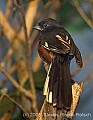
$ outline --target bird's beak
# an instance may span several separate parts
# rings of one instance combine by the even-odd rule
[[[35,26],[32,28],[40,31],[42,31],[42,28],[38,25],[36,26]]]

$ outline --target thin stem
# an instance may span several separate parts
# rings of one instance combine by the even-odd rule
[[[91,28],[93,29],[93,22],[89,19],[84,11],[79,4],[77,0],[72,0],[74,4],[74,5],[79,13],[80,15],[84,20],[90,27]]]
[[[16,101],[7,94],[4,94],[2,95],[6,97],[15,104],[25,113],[28,111],[24,108],[23,107],[23,106]]]
[[[9,20],[12,9],[13,5],[13,0],[7,0],[7,2],[5,14],[6,19]]]
[[[33,95],[29,92],[23,88],[21,87],[20,86],[16,81],[16,80],[11,77],[8,72],[6,72],[0,65],[0,72],[3,73],[12,84],[14,87],[27,97],[31,99],[32,99]]]
[[[85,79],[84,78],[84,83],[83,88],[85,88],[93,77],[93,68],[87,75]]]
[[[23,1],[21,0],[21,4],[22,8],[20,9],[23,22],[22,20],[23,24],[24,33],[26,42],[26,60],[28,72],[30,84],[31,92],[33,95],[32,101],[33,105],[33,108],[34,112],[38,112],[37,104],[36,93],[34,85],[34,81],[32,67],[30,59],[30,55],[31,51],[30,53],[31,48],[30,43],[30,39],[28,39],[27,30],[25,18],[25,11],[23,5]]]

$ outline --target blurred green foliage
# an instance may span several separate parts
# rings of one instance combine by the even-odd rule
[[[39,90],[42,90],[43,88],[44,82],[46,77],[46,73],[45,70],[41,70],[39,71],[38,71],[33,74],[34,76],[34,80],[35,88]],[[29,81],[27,81],[24,86],[26,89],[30,89]]]
[[[0,102],[0,116],[1,118],[4,114],[5,113],[10,111],[11,109],[11,107],[12,109],[14,105],[13,102],[11,102],[8,98],[4,97],[3,98]]]
[[[43,87],[46,76],[46,72],[43,70],[41,70],[39,71],[35,73],[34,72],[34,77],[35,87],[38,89],[42,89]]]
[[[58,13],[57,17],[62,25],[64,26],[69,30],[73,32],[77,32],[85,28],[86,26],[87,28],[87,24],[85,22],[80,16],[76,9],[73,5],[72,1],[70,0],[62,0],[62,6]],[[82,0],[79,0],[80,4],[82,3]]]
[[[43,0],[43,2],[45,5],[48,1],[49,0]]]

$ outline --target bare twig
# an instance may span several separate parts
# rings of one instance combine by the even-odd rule
[[[17,35],[15,31],[10,25],[1,11],[0,12],[0,25],[2,26],[2,30],[4,34],[7,38],[11,45],[12,44],[13,44],[15,39],[17,39]],[[18,47],[16,44],[16,49]],[[19,37],[19,39],[20,39],[20,38]]]
[[[90,5],[90,10],[92,22],[93,22],[93,3],[89,3]]]
[[[34,31],[32,34],[30,38],[30,44],[31,44],[31,52],[32,52],[32,50],[37,43],[38,40],[37,35],[38,36],[38,31]],[[50,7],[52,5],[52,1],[50,1],[49,2],[45,4],[45,6],[41,10],[39,19],[40,21],[43,18],[44,18],[47,12],[47,11]],[[48,12],[48,13],[50,13]],[[33,39],[34,39],[34,40]],[[33,40],[33,41],[32,40]]]
[[[4,67],[5,66],[7,61],[11,56],[13,53],[12,49],[10,47],[4,59],[0,64],[1,67]]]
[[[26,42],[26,60],[28,73],[30,82],[31,92],[33,95],[32,100],[33,110],[36,112],[38,112],[37,105],[36,93],[34,85],[34,81],[32,67],[30,61],[30,48],[31,50],[28,37],[27,32],[27,30],[25,18],[25,12],[23,2],[22,0],[21,0],[20,4],[21,2],[21,7],[20,8],[21,14],[23,25],[24,35]]]
[[[23,106],[16,101],[7,94],[3,93],[5,94],[1,94],[6,97],[12,102],[18,106],[25,114],[27,111],[24,107],[23,109]]]
[[[89,82],[93,77],[93,70],[91,70],[87,75],[84,81],[84,86],[82,87],[86,87]]]
[[[28,38],[30,35],[30,33],[34,23],[36,16],[38,8],[40,1],[41,0],[33,0],[35,1],[31,1],[28,6],[28,10],[27,8],[25,20],[26,22],[27,32]],[[20,36],[21,39],[20,40],[25,43],[26,42],[24,38],[25,38],[23,27],[22,28],[18,36]],[[32,13],[32,14],[31,15],[31,13]]]
[[[18,73],[18,79],[20,83],[21,86],[24,85],[24,84],[28,77],[28,75],[26,67],[26,62],[25,51],[24,53],[25,49],[21,41],[18,40],[20,40],[20,36],[17,36],[16,32],[15,31],[10,25],[7,21],[5,17],[4,16],[0,10],[0,25],[2,26],[2,30],[4,34],[7,38],[7,39],[11,45],[12,48],[14,53],[16,64],[17,62],[17,67],[20,67],[17,69]]]
[[[10,17],[12,6],[13,8],[13,0],[7,0],[6,11],[5,12],[5,16],[7,20],[8,21]],[[2,31],[1,30],[1,35],[3,35]]]
[[[4,74],[12,84],[13,86],[23,94],[29,98],[32,99],[33,95],[28,91],[26,90],[17,83],[15,79],[13,79],[1,66],[0,68],[0,72]]]
[[[13,6],[13,0],[7,0],[7,3],[5,15],[6,19],[9,20],[11,12],[11,10]]]
[[[4,96],[3,93],[0,97],[0,102],[1,102]]]
[[[8,74],[10,74],[11,75],[17,68],[16,64],[15,64],[8,69]],[[2,86],[7,82],[7,78],[5,76],[2,80],[1,84]],[[1,65],[1,67],[2,67],[2,66]]]
[[[92,60],[93,60],[93,54],[90,54],[92,55],[88,56],[84,62],[83,69],[85,68],[88,63]],[[72,77],[76,76],[80,71],[82,69],[78,68],[72,73]]]
[[[86,1],[89,5],[90,9],[90,13],[92,21],[93,23],[93,2],[92,4],[93,1],[91,0],[86,0]]]
[[[93,22],[89,19],[84,11],[79,4],[77,0],[72,0],[74,5],[81,16],[84,20],[90,27],[91,28],[93,29]]]

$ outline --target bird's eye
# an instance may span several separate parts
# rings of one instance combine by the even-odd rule
[[[42,26],[45,28],[48,26],[46,23]]]

